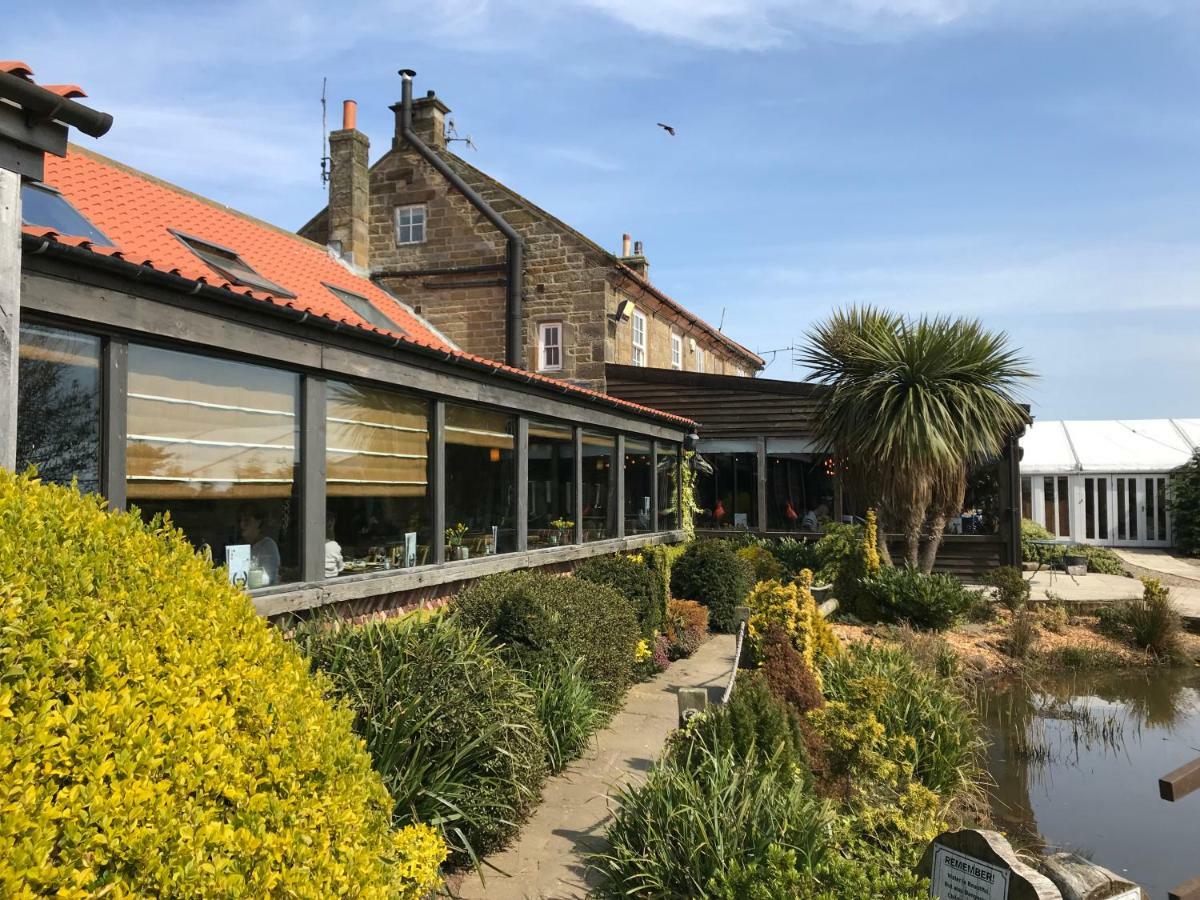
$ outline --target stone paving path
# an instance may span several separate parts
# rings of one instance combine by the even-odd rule
[[[1032,599],[1043,600],[1047,590],[1066,603],[1079,602],[1087,603],[1120,601],[1140,598],[1144,589],[1137,578],[1090,573],[1073,578],[1061,572],[1042,570],[1030,582]],[[1200,581],[1192,582],[1181,578],[1169,584],[1172,599],[1182,615],[1187,619],[1200,621]],[[1119,551],[1123,561],[1149,574],[1162,570],[1149,568],[1144,558],[1148,551],[1139,551],[1140,563],[1126,558],[1123,551]]]
[[[586,857],[603,846],[603,835],[610,817],[608,795],[613,786],[643,777],[657,757],[669,732],[677,725],[677,692],[680,687],[703,687],[709,690],[710,704],[720,698],[733,663],[734,637],[716,634],[691,658],[678,661],[652,680],[632,687],[623,709],[603,732],[599,733],[584,756],[548,782],[543,792],[543,801],[512,847],[485,860],[501,872],[484,867],[485,883],[475,874],[467,876],[455,894],[463,898],[495,900],[575,900],[586,896],[590,887],[586,869]]]
[[[1113,548],[1116,555],[1129,565],[1191,580],[1196,583],[1196,587],[1200,587],[1200,561],[1177,556],[1163,550],[1126,548]]]

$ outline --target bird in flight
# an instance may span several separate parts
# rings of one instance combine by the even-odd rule
[[[656,124],[663,129],[671,136],[675,136],[676,132],[675,128],[669,125],[660,122]]]

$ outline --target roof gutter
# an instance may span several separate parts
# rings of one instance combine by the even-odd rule
[[[508,371],[494,362],[453,353],[444,348],[435,347],[354,326],[290,306],[250,297],[255,307],[264,313],[322,329],[331,333],[339,331],[392,350],[403,348],[418,355],[444,363],[449,363],[551,392],[574,396],[580,400],[612,408],[625,414],[686,429],[694,428],[696,423],[689,419],[660,411],[631,409],[615,397],[589,392],[577,394],[566,383],[550,383],[536,380],[531,373]],[[22,248],[31,255],[41,255],[104,271],[183,294],[199,297],[226,305],[237,304],[244,307],[247,298],[226,289],[180,275],[131,262],[122,258],[95,252],[83,246],[76,246],[23,232]]]
[[[0,72],[0,97],[16,102],[33,119],[44,121],[57,121],[90,136],[98,138],[107,133],[113,124],[113,118],[110,114],[94,110],[66,97],[49,90],[29,80],[6,72]]]
[[[524,370],[523,311],[523,242],[517,231],[475,191],[434,151],[421,140],[412,129],[412,79],[416,73],[410,69],[403,69],[398,71],[402,79],[401,120],[401,135],[410,146],[477,209],[483,217],[503,233],[506,239],[506,282],[505,286],[506,328],[505,362],[510,366]]]

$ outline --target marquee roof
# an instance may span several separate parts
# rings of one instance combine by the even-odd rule
[[[1120,473],[1149,473],[1168,472],[1186,463],[1200,445],[1200,418],[1186,419],[1097,420],[1058,420],[1036,421],[1029,427],[1020,442],[1023,453],[1020,465],[1021,474]]]

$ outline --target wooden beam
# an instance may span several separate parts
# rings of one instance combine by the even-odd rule
[[[757,523],[756,530],[760,532],[766,532],[768,528],[767,517],[767,466],[766,437],[759,435],[756,441],[756,469],[757,473],[756,486],[756,507]]]
[[[520,415],[517,420],[516,449],[516,548],[519,553],[528,549],[529,491],[528,487],[529,471],[529,419]]]
[[[583,544],[583,450],[582,427],[576,425],[573,429],[574,451],[574,493],[573,518],[575,523],[574,532],[574,544]]]
[[[679,543],[686,538],[681,530],[531,550],[523,553],[491,554],[460,561],[450,561],[404,570],[392,570],[314,582],[267,588],[252,592],[252,602],[261,616],[274,616],[346,601],[388,595],[466,581],[505,571],[538,568],[597,556],[634,551],[647,546]]]
[[[615,457],[612,472],[614,487],[610,491],[610,496],[613,496],[613,507],[616,515],[615,528],[616,537],[621,538],[625,537],[625,485],[624,481],[625,459],[625,438],[624,434],[617,434],[615,442]]]
[[[435,400],[432,406],[432,418],[430,430],[430,464],[429,483],[432,494],[432,532],[433,562],[438,565],[445,562],[446,497],[445,484],[445,436],[446,406],[443,400]]]
[[[127,484],[126,480],[128,381],[128,344],[121,340],[109,339],[105,343],[102,359],[102,408],[101,491],[108,501],[111,508],[120,510],[126,507]]]
[[[303,378],[301,387],[300,438],[301,569],[303,581],[317,581],[324,577],[326,522],[326,408],[327,386],[324,378],[308,376]]]
[[[651,506],[650,531],[657,531],[659,526],[659,513],[660,503],[658,487],[659,483],[658,474],[659,459],[658,452],[658,442],[651,442]]]
[[[14,469],[16,465],[17,410],[18,406],[19,338],[21,310],[21,276],[22,262],[21,239],[21,177],[14,171],[0,168],[0,468]]]
[[[1181,766],[1159,779],[1159,787],[1161,799],[1171,802],[1177,801],[1200,788],[1200,757],[1190,762]]]
[[[1196,877],[1174,888],[1168,892],[1168,900],[1200,900],[1200,877]]]

